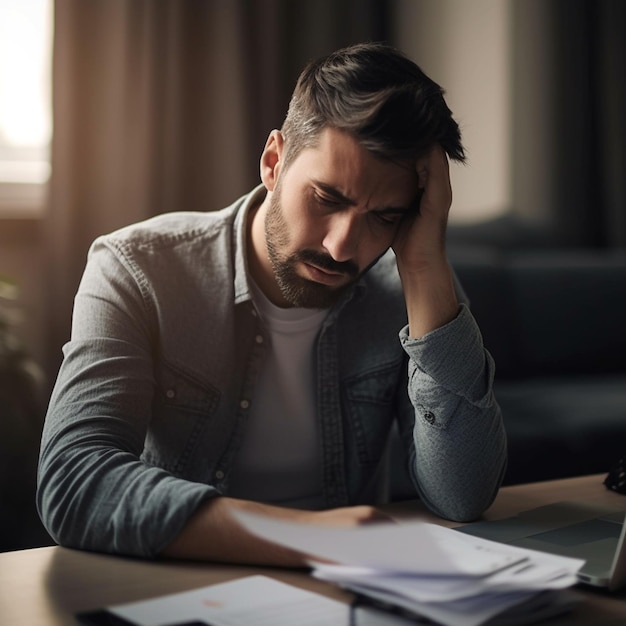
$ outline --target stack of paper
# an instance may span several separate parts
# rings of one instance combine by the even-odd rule
[[[476,626],[498,618],[498,623],[515,624],[528,623],[564,610],[570,606],[569,597],[562,592],[577,582],[576,573],[583,564],[582,560],[551,555],[497,543],[419,521],[400,524],[374,524],[347,528],[299,524],[247,513],[237,512],[237,519],[251,532],[268,540],[310,554],[315,576],[338,584],[373,600],[396,607],[446,626]]]

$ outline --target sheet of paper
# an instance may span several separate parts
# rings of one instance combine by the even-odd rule
[[[507,567],[524,559],[523,552],[513,551],[500,544],[486,545],[475,541],[473,537],[419,521],[400,524],[390,523],[373,524],[353,527],[337,527],[301,524],[246,512],[238,511],[233,514],[248,531],[266,539],[311,555],[311,560],[328,560],[339,563],[368,567],[376,569],[425,575],[449,576],[453,575],[482,576]],[[442,530],[450,534],[442,540]]]
[[[180,624],[197,620],[215,626],[292,626],[296,624],[304,626],[327,626],[331,624],[348,624],[349,605],[280,582],[265,576],[252,576],[191,591],[108,608],[109,612],[139,626],[157,626]]]

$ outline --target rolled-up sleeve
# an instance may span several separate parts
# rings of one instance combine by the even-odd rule
[[[156,336],[154,314],[137,278],[131,271],[123,255],[105,240],[98,240],[92,248],[75,302],[71,339],[64,349],[64,358],[50,402],[42,438],[38,475],[37,504],[42,521],[53,538],[63,546],[149,557],[157,554],[172,541],[201,502],[217,494],[211,486],[181,479],[161,469],[144,463],[141,459],[155,391],[153,354]]]
[[[493,392],[494,366],[493,359],[484,347],[479,329],[468,307],[463,304],[455,320],[419,339],[409,337],[407,326],[400,333],[401,344],[409,357],[408,372],[408,393],[414,412],[413,440],[410,448],[411,470],[415,485],[422,499],[437,515],[462,522],[476,518],[491,504],[497,493],[506,467],[506,439],[501,412]]]

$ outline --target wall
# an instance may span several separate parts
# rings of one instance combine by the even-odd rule
[[[513,54],[511,36],[512,0],[407,0],[394,0],[393,40],[395,44],[446,90],[446,100],[461,127],[468,154],[468,164],[464,166],[453,165],[451,171],[454,193],[454,202],[450,219],[458,223],[469,223],[498,217],[510,209],[512,203],[511,194],[511,94],[510,77]]]

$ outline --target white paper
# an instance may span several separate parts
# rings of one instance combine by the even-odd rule
[[[310,555],[312,560],[328,560],[340,563],[391,571],[425,575],[448,576],[452,575],[481,576],[509,566],[524,559],[523,552],[513,551],[500,544],[484,545],[467,535],[457,537],[457,532],[419,521],[400,524],[385,523],[348,527],[337,527],[296,523],[236,510],[233,514],[250,533]],[[446,530],[451,534],[443,540],[440,530]]]
[[[154,599],[110,607],[108,611],[139,626],[160,626],[196,620],[203,621],[214,626],[276,626],[327,626],[331,624],[348,624],[349,606],[318,594],[297,588],[264,576],[252,576],[229,582],[210,586],[186,592],[164,596]]]

